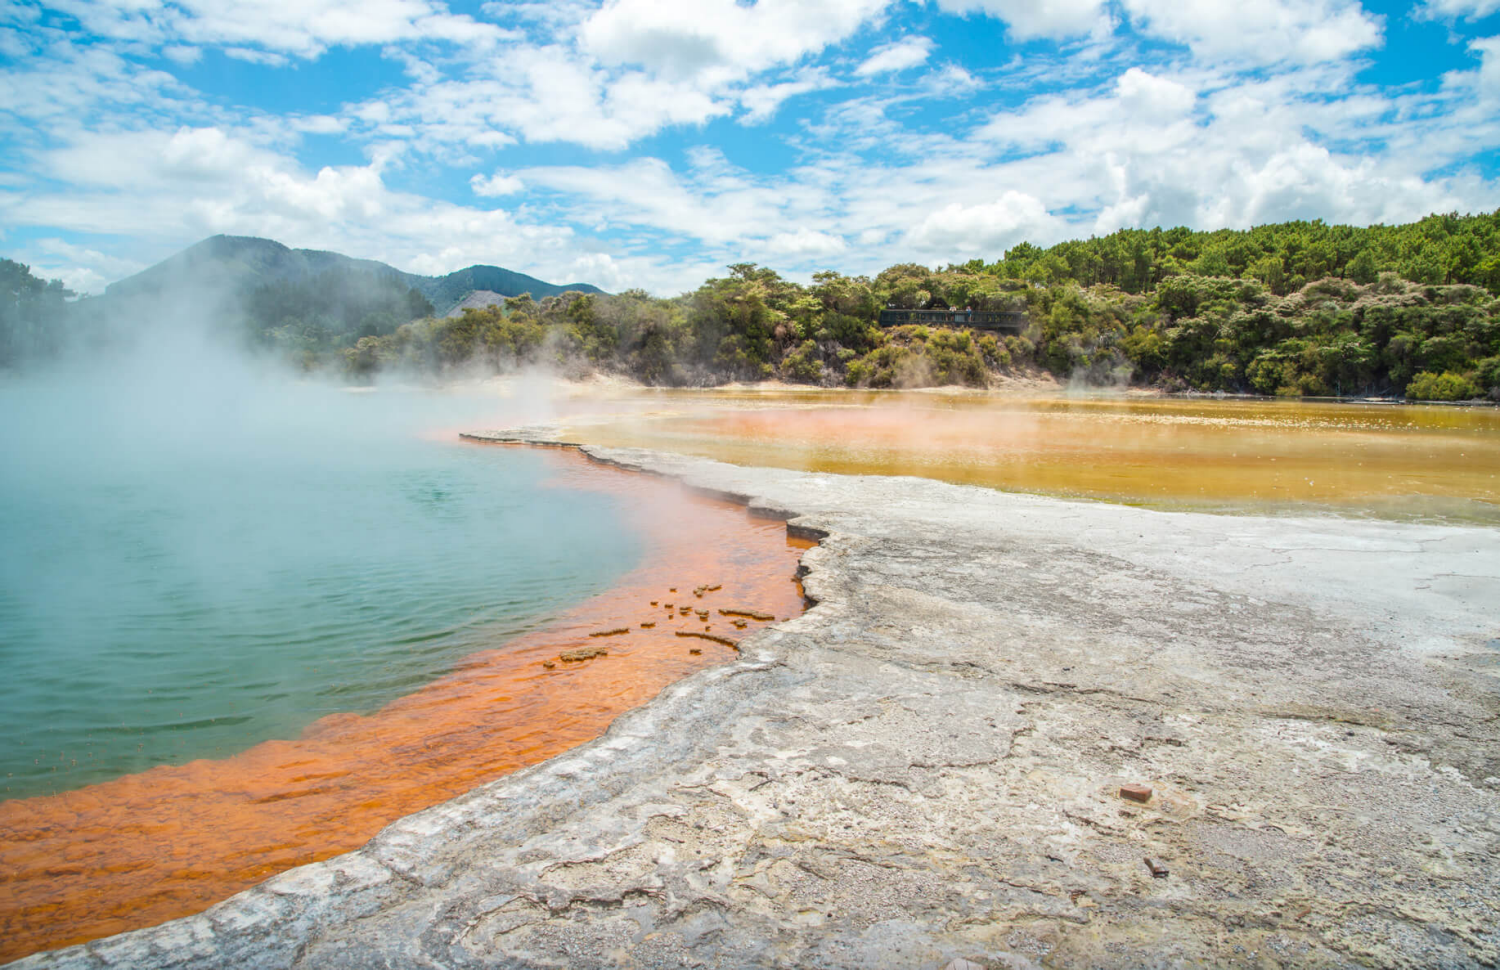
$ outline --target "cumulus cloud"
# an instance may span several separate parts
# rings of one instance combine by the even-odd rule
[[[1463,36],[1465,21],[1495,12],[1500,0],[1427,0],[1426,14],[1450,19],[1450,43],[1473,53],[1472,68],[1447,72],[1438,84],[1386,89],[1360,80],[1361,59],[1382,56],[1382,21],[1353,0],[1272,0],[1239,7],[1206,0],[937,0],[937,14],[998,17],[1010,39],[1029,42],[1024,59],[935,62],[933,42],[905,34],[889,0],[613,0],[487,4],[472,18],[436,0],[307,1],[293,11],[275,0],[54,0],[80,23],[78,30],[31,5],[3,8],[13,28],[0,31],[0,133],[16,162],[0,179],[0,225],[44,228],[26,237],[89,234],[27,253],[71,282],[90,286],[147,250],[110,247],[111,232],[166,252],[215,232],[247,233],[378,258],[418,272],[443,272],[471,262],[498,262],[550,279],[677,292],[737,261],[765,262],[796,278],[821,267],[867,272],[904,259],[992,258],[1022,238],[1041,243],[1137,225],[1241,226],[1303,216],[1350,222],[1401,221],[1435,210],[1493,208],[1496,186],[1473,161],[1500,145],[1500,38]],[[288,114],[201,96],[171,74],[209,47],[283,71],[334,46],[374,45],[404,73],[375,97]],[[366,164],[318,164],[331,137]],[[435,198],[396,189],[398,176],[416,170]],[[721,140],[724,120],[766,127]],[[901,85],[850,83],[909,70]]]
[[[925,217],[909,234],[907,241],[915,250],[938,256],[966,256],[999,254],[1016,243],[1029,238],[1053,239],[1058,231],[1058,221],[1036,197],[1020,191],[1008,190],[995,200],[971,205],[951,203]]]
[[[307,116],[292,116],[287,119],[287,126],[294,131],[305,133],[326,135],[337,134],[346,130],[347,122],[343,119],[329,115],[311,115]]]
[[[938,0],[938,7],[946,12],[962,14],[976,13],[991,16],[1005,21],[1012,35],[1023,40],[1038,38],[1063,38],[1093,33],[1107,23],[1104,0]]]
[[[13,226],[48,226],[63,230],[136,239],[138,250],[155,248],[163,256],[179,245],[218,233],[264,236],[295,246],[335,250],[383,260],[403,268],[421,266],[448,271],[473,262],[496,262],[547,278],[560,278],[579,255],[571,227],[521,222],[505,211],[472,208],[395,190],[386,184],[378,165],[326,166],[309,173],[293,159],[234,132],[211,128],[85,134],[47,155],[46,163],[66,185],[66,189],[0,192],[0,221]]]
[[[496,133],[533,143],[568,142],[605,150],[617,150],[670,126],[696,125],[733,113],[736,99],[707,90],[690,79],[658,77],[638,70],[610,72],[562,47],[519,47],[504,57],[473,68],[464,78],[415,83],[350,109],[369,131],[379,133],[398,125],[425,146],[482,145]]]
[[[794,232],[779,233],[770,237],[765,246],[766,251],[780,255],[796,257],[815,256],[827,256],[843,252],[847,247],[843,239],[828,233],[806,227],[802,227]]]
[[[19,52],[16,61],[0,73],[0,125],[7,114],[24,121],[27,134],[39,134],[41,128],[76,123],[99,109],[149,111],[162,106],[180,106],[191,99],[189,91],[169,73],[137,64],[116,52],[97,46],[79,46],[68,38],[44,32],[30,39],[11,33]]]
[[[926,63],[933,43],[925,37],[912,37],[877,48],[870,55],[856,70],[856,75],[867,76],[900,71]]]
[[[476,195],[488,197],[494,197],[517,194],[525,189],[524,183],[520,179],[497,171],[491,176],[487,178],[481,175],[474,175],[470,181],[471,188]]]
[[[763,238],[770,228],[786,224],[785,214],[796,204],[808,202],[808,189],[788,191],[774,183],[759,182],[743,172],[726,172],[720,165],[710,164],[691,177],[677,174],[666,161],[655,158],[639,158],[618,166],[596,167],[572,166],[532,167],[515,173],[529,185],[547,188],[570,197],[569,220],[588,225],[603,221],[648,226],[677,236],[723,245]]]
[[[226,46],[247,57],[250,48],[315,58],[331,46],[346,46],[416,40],[434,40],[467,45],[491,45],[515,35],[495,25],[449,12],[446,5],[428,0],[366,0],[354,5],[341,0],[301,0],[293,5],[277,0],[53,0],[53,5],[76,18],[87,32],[116,39],[159,44],[169,41]]]
[[[750,6],[730,0],[608,0],[602,8],[582,26],[581,44],[604,63],[637,65],[655,73],[681,77],[716,71],[727,77],[796,62],[800,57],[842,40],[884,9],[888,0],[762,0]]]
[[[1211,58],[1233,58],[1260,63],[1274,63],[1283,61],[1314,62],[1336,59],[1380,45],[1383,36],[1380,19],[1367,13],[1356,0],[1264,0],[1254,3],[1224,3],[1219,0],[1121,0],[1133,23],[1146,33],[1189,47],[1197,56]]]
[[[1481,65],[1477,78],[1479,88],[1491,96],[1500,95],[1500,36],[1475,40],[1469,44],[1469,49],[1481,57]]]
[[[1478,19],[1500,11],[1500,0],[1425,0],[1418,9],[1429,17],[1449,19],[1455,18]]]
[[[1192,109],[1196,100],[1196,93],[1186,85],[1170,79],[1153,75],[1138,67],[1132,67],[1118,79],[1115,90],[1121,105],[1134,118],[1169,119],[1180,117]]]

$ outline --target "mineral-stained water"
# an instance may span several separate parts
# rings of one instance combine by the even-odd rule
[[[532,627],[557,610],[607,587],[635,563],[640,543],[605,493],[545,487],[545,456],[527,450],[462,448],[451,436],[418,433],[444,423],[492,420],[509,405],[422,394],[363,394],[240,373],[193,382],[120,380],[106,371],[0,382],[0,800],[51,794],[158,765],[231,755],[265,739],[293,738],[312,721],[333,712],[367,712],[443,674],[458,658]]]
[[[1020,397],[986,393],[763,390],[700,392],[638,392],[615,404],[619,416],[569,427],[568,435],[598,444],[666,449],[738,463],[850,474],[913,475],[960,483],[1177,510],[1270,514],[1335,514],[1450,523],[1500,524],[1500,411],[1494,408],[1342,403],[1321,401],[1188,399],[1125,395]],[[652,414],[632,413],[626,406],[649,396]]]

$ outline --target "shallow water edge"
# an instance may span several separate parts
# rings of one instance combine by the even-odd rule
[[[779,523],[747,521],[742,507],[681,492],[675,484],[631,475],[570,453],[555,456],[555,486],[607,490],[624,504],[625,515],[650,526],[645,560],[611,589],[554,618],[544,628],[464,659],[446,676],[366,716],[344,713],[323,718],[295,740],[267,742],[228,759],[159,768],[60,795],[0,802],[0,959],[145,926],[192,913],[281,871],[357,848],[391,822],[596,737],[621,712],[644,703],[671,682],[734,656],[734,649],[714,637],[738,639],[767,624],[759,619],[680,612],[690,604],[698,609],[736,608],[786,618],[803,609],[794,570],[806,542],[787,539]],[[608,655],[576,663],[558,657],[602,645]],[[630,633],[599,638],[592,634],[619,629],[623,621]],[[695,596],[694,586],[715,585]]]

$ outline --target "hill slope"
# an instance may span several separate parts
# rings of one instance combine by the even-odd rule
[[[240,288],[272,283],[302,283],[330,272],[368,274],[377,279],[399,282],[418,291],[431,302],[438,315],[445,314],[475,290],[489,290],[506,297],[530,293],[536,299],[572,291],[599,293],[599,288],[587,283],[554,284],[496,266],[474,265],[440,277],[406,273],[374,260],[358,259],[332,252],[290,248],[278,242],[262,238],[218,235],[196,244],[135,275],[110,285],[105,292],[110,298],[156,295],[187,286]]]

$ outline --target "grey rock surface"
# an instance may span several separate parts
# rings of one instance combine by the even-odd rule
[[[738,662],[696,674],[620,720],[599,740],[390,826],[362,850],[283,874],[195,917],[21,961],[23,968],[194,967],[944,968],[964,959],[983,967],[1494,966],[1500,948],[1500,531],[1377,522],[1172,514],[895,478],[858,478],[745,468],[645,451],[586,449],[592,456],[747,500],[751,511],[827,537],[804,557],[810,611],[746,641]],[[1126,782],[1153,789],[1145,804],[1120,797]]]

